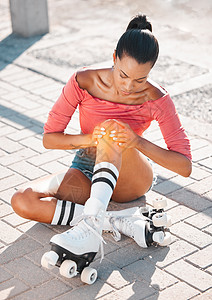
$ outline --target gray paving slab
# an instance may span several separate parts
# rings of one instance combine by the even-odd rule
[[[212,239],[212,184],[212,113],[211,109],[212,89],[211,32],[204,29],[212,26],[210,13],[211,1],[207,0],[200,4],[191,0],[179,2],[150,0],[141,6],[140,0],[135,0],[132,6],[129,0],[118,1],[92,0],[88,1],[74,0],[48,1],[51,30],[48,34],[25,39],[11,34],[11,25],[8,0],[1,0],[0,9],[0,177],[0,299],[50,299],[54,300],[79,299],[108,299],[112,300],[125,299],[155,299],[211,299],[212,295],[211,283],[212,277],[211,255]],[[108,234],[103,234],[107,243],[105,247],[105,260],[99,265],[100,253],[92,264],[98,269],[99,278],[93,286],[84,285],[78,277],[69,280],[59,275],[59,269],[47,270],[41,268],[40,261],[42,254],[50,249],[49,240],[56,233],[64,231],[67,227],[48,226],[24,219],[15,214],[10,205],[11,196],[22,184],[29,183],[36,178],[69,168],[76,151],[47,150],[42,146],[43,125],[47,118],[48,112],[59,95],[65,83],[77,69],[87,65],[112,66],[112,53],[118,38],[123,32],[130,18],[141,10],[148,14],[153,23],[153,30],[160,42],[160,57],[150,76],[168,90],[172,97],[186,131],[191,141],[194,170],[189,178],[184,178],[158,165],[153,166],[159,179],[154,188],[138,201],[120,205],[111,203],[110,209],[117,209],[146,204],[151,205],[154,198],[164,195],[168,203],[167,209],[173,221],[171,228],[172,242],[168,247],[152,247],[143,250],[130,239],[123,236],[121,241],[117,242]],[[146,138],[162,147],[166,147],[155,121],[145,134]],[[79,132],[79,113],[77,109],[66,131],[75,134]]]

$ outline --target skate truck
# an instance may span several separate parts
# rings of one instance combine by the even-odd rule
[[[171,226],[171,219],[169,215],[167,215],[164,209],[167,205],[166,199],[161,198],[153,200],[153,207],[148,206],[144,207],[134,207],[119,211],[107,211],[104,221],[103,231],[112,232],[115,240],[117,241],[121,239],[121,234],[123,234],[134,239],[134,240],[141,248],[146,248],[152,245],[166,246],[171,243],[171,236],[167,228]],[[84,253],[82,248],[82,254],[76,254],[69,251],[67,243],[64,243],[65,235],[69,230],[63,233],[55,235],[50,241],[51,251],[47,252],[42,256],[41,265],[49,270],[55,266],[59,267],[60,274],[67,278],[71,278],[77,275],[78,273],[81,274],[81,281],[88,284],[93,284],[97,278],[97,273],[96,269],[89,267],[90,263],[95,259],[97,252]]]

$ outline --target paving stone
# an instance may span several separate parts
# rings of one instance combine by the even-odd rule
[[[206,159],[200,161],[199,164],[204,166],[210,169],[212,169],[212,157],[210,157]]]
[[[211,156],[212,150],[212,148],[210,144],[209,146],[203,147],[200,149],[196,150],[192,152],[192,160],[195,162],[200,162],[202,160],[207,158]]]
[[[208,268],[205,270],[212,275],[212,266]]]
[[[52,150],[45,153],[40,154],[38,160],[38,156],[28,159],[27,161],[32,164],[36,166],[41,166],[41,165],[49,162],[54,161],[61,157],[66,155],[65,151],[59,150]]]
[[[47,281],[51,280],[54,277],[39,267],[35,265],[24,257],[23,257],[16,259],[6,264],[5,267],[11,274],[13,274],[28,285],[32,287],[42,284]]]
[[[195,179],[196,180],[200,180],[205,178],[211,175],[212,174],[204,169],[201,169],[200,166],[196,165],[193,165],[192,168],[192,172],[190,176],[190,177]]]
[[[203,230],[205,232],[211,235],[212,235],[212,225],[209,226]]]
[[[212,176],[210,176],[206,178],[192,184],[187,187],[187,189],[191,191],[192,192],[199,194],[201,194],[201,195],[211,190],[211,188]]]
[[[66,293],[66,292],[71,290],[71,287],[62,282],[57,279],[55,279],[45,283],[43,285],[37,286],[31,290],[28,291],[14,298],[16,300],[28,300],[35,299],[40,300],[44,299],[47,300],[51,300],[60,295]],[[65,299],[69,299],[71,298],[67,298]],[[80,299],[79,297],[78,300]]]
[[[211,300],[212,298],[212,289],[209,290],[198,296],[192,299],[199,300]]]
[[[31,180],[33,180],[44,176],[48,174],[48,173],[32,165],[27,162],[21,161],[23,162],[18,162],[14,164],[10,165],[10,168],[14,171]]]
[[[0,225],[1,229],[0,234],[0,238],[5,244],[9,244],[14,242],[16,240],[21,237],[22,233],[17,230],[13,228],[4,222],[3,223],[0,219]]]
[[[144,260],[139,260],[123,268],[126,270],[140,277],[144,280],[148,282],[156,289],[162,290],[174,284],[179,281],[177,279],[156,267],[155,264],[151,263],[149,261],[142,259]]]
[[[194,138],[190,139],[190,141],[192,152],[195,150],[196,150],[209,145],[209,142],[207,140],[199,138]]]
[[[195,215],[197,214],[196,211],[193,210],[182,205],[177,205],[179,206],[174,207],[169,210],[168,209],[167,215],[168,213],[171,217],[172,224],[174,224],[178,222],[186,219],[187,222],[187,218],[193,215]]]
[[[10,204],[12,195],[16,192],[16,188],[13,188],[0,192],[0,199],[1,199],[6,203]]]
[[[158,292],[157,294],[156,290],[149,286],[146,282],[142,281],[135,281],[135,282],[125,287],[120,290],[113,292],[101,298],[101,300],[112,300],[110,299],[119,300],[128,299],[133,300],[137,300],[148,299],[149,296],[154,295],[155,299],[157,299]],[[62,300],[64,299],[59,299]]]
[[[50,240],[53,235],[55,234],[53,230],[51,230],[44,225],[40,223],[37,223],[27,231],[27,235],[31,237],[36,240],[42,244],[49,243]]]
[[[167,269],[165,270],[182,280],[194,287],[202,292],[205,291],[211,287],[211,276],[203,271],[193,266],[188,263],[181,260],[165,268]]]
[[[19,280],[15,278],[10,280],[9,280],[1,284],[0,298],[1,300],[10,299],[10,298],[22,293],[28,290],[29,288],[29,287]]]
[[[13,210],[10,205],[7,204],[2,202],[0,205],[0,217],[4,217],[5,216],[13,213]]]
[[[205,198],[211,201],[212,201],[212,191],[210,191],[204,194],[204,196]]]
[[[160,193],[161,194],[166,195],[177,190],[181,189],[181,188],[189,185],[194,182],[194,180],[190,178],[184,178],[181,176],[177,176],[165,181],[161,183],[156,186],[153,187],[153,190]]]
[[[24,177],[18,174],[13,174],[15,175],[12,175],[3,179],[0,179],[0,189],[1,191],[9,189],[18,185],[27,182],[27,179]]]
[[[211,201],[209,201],[203,196],[201,196],[188,190],[184,188],[178,191],[176,191],[167,195],[167,197],[168,197],[183,205],[184,205],[196,211],[202,211],[212,206],[212,205]]]
[[[139,260],[140,259],[146,256],[151,254],[154,255],[157,250],[154,246],[152,246],[148,248],[141,248],[137,245],[134,242],[133,244],[127,245],[124,248],[121,244],[120,246],[121,248],[113,252],[106,255],[107,259],[113,262],[120,268],[122,268],[127,265]]]
[[[188,223],[198,228],[198,229],[202,229],[212,224],[212,208],[210,208],[206,210],[191,217],[187,219],[186,218],[186,223]]]
[[[185,223],[182,222],[180,223],[175,224],[170,228],[172,233],[183,239],[196,246],[200,248],[203,248],[210,244],[212,241],[212,237],[201,231]]]
[[[195,296],[199,294],[199,291],[191,287],[187,284],[183,282],[180,282],[160,292],[159,295],[148,298],[148,300],[157,300],[155,299],[162,300],[166,300],[170,299],[175,300],[181,300],[190,299]],[[195,297],[194,299],[196,299]]]
[[[21,217],[15,213],[13,213],[3,218],[4,221],[6,221],[6,223],[10,223],[8,224],[14,227],[16,227],[27,222],[28,222],[28,220]]]
[[[41,170],[42,169],[46,171],[51,174],[53,174],[61,171],[61,172],[65,171],[63,172],[67,172],[68,170],[69,169],[62,164],[56,161],[54,162],[50,162],[41,166]]]
[[[9,166],[9,165],[19,161],[21,161],[34,156],[38,154],[34,151],[26,148],[26,149],[21,150],[13,153],[9,155],[6,155],[2,157],[0,157],[0,164],[4,166]]]
[[[92,267],[94,267],[98,272],[98,278],[99,278],[104,282],[116,289],[119,289],[135,281],[136,277],[125,270],[118,268],[117,266],[106,259],[105,259],[100,263],[102,264],[99,264],[99,260],[92,263]]]
[[[184,257],[197,251],[199,249],[192,245],[182,240],[180,240],[173,243],[167,247],[159,247],[158,251],[155,252],[145,257],[146,260],[149,261],[153,263],[157,266],[161,268],[163,268],[180,259]]]
[[[212,259],[211,261],[212,255],[212,245],[211,245],[207,247],[187,257],[186,256],[186,261],[187,261],[202,269],[206,269],[208,267],[212,264]]]
[[[38,249],[42,247],[41,244],[30,238],[26,237],[21,239],[20,239],[15,242],[11,245],[6,247],[3,249],[1,249],[0,262],[1,264],[5,264],[17,258],[21,257]]]
[[[1,283],[12,278],[13,276],[6,271],[3,267],[0,267],[0,283]]]
[[[5,126],[2,124],[0,132],[0,136],[3,137],[9,137],[10,134],[18,131],[14,128],[10,126]]]
[[[21,141],[20,143],[25,146],[31,149],[40,153],[48,152],[49,153],[50,151],[44,148],[44,147],[41,140],[38,139],[34,137],[30,137],[28,138],[27,138]]]
[[[27,138],[32,136],[36,133],[40,133],[40,135],[43,131],[43,129],[41,127],[37,126],[32,126],[32,127],[18,131],[17,133],[17,130],[14,134],[14,132],[11,134],[7,135],[11,140],[16,141],[20,141]]]
[[[7,152],[10,153],[16,152],[17,151],[23,148],[23,146],[17,143],[16,143],[5,137],[1,137],[0,140],[0,144],[2,149]]]

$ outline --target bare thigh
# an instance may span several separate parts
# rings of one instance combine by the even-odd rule
[[[124,150],[122,156],[122,162],[119,177],[115,188],[112,197],[113,200],[117,202],[126,202],[131,201],[143,195],[148,191],[152,184],[153,178],[153,173],[152,168],[150,164],[144,155],[137,150],[130,148],[131,149]]]

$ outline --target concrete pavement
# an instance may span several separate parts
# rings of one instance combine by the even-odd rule
[[[76,299],[137,299],[179,299],[212,299],[212,140],[211,111],[212,83],[211,38],[210,33],[204,31],[211,25],[207,14],[211,6],[210,1],[201,1],[202,7],[195,1],[166,1],[162,2],[150,0],[148,4],[135,1],[133,5],[128,1],[103,1],[97,0],[85,1],[49,0],[49,12],[51,31],[48,35],[25,39],[11,35],[11,28],[8,1],[2,0],[0,6],[0,200],[0,299],[53,299],[57,300]],[[184,178],[155,164],[155,171],[158,175],[157,185],[141,199],[129,204],[118,205],[112,202],[109,209],[122,209],[133,205],[151,204],[155,197],[163,195],[167,198],[169,213],[174,221],[171,230],[173,240],[171,245],[165,248],[152,246],[147,249],[141,249],[130,239],[123,236],[121,242],[115,242],[110,234],[103,234],[107,243],[105,247],[105,259],[99,265],[99,254],[92,265],[97,267],[99,277],[97,282],[91,286],[84,285],[78,277],[70,280],[61,277],[57,268],[49,271],[41,267],[40,262],[43,253],[49,249],[49,240],[55,233],[64,231],[68,227],[56,226],[49,226],[26,220],[17,216],[10,207],[10,199],[15,190],[25,183],[68,168],[74,155],[74,151],[45,150],[42,145],[43,124],[46,120],[48,112],[60,93],[64,84],[76,69],[85,65],[110,65],[113,49],[131,17],[140,10],[148,14],[153,23],[153,29],[159,39],[161,49],[160,58],[152,73],[152,78],[164,86],[172,96],[192,145],[193,163],[193,172],[189,178]],[[159,145],[165,146],[157,124],[153,123],[145,135],[147,139]],[[79,132],[78,113],[76,111],[66,131],[74,133]]]

